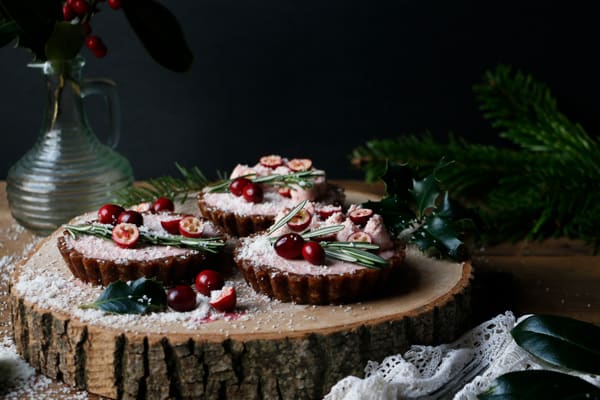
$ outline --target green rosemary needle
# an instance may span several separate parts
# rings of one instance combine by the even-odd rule
[[[306,171],[287,174],[277,174],[262,176],[249,175],[241,176],[239,178],[243,177],[248,179],[254,183],[259,183],[268,184],[280,187],[290,187],[292,190],[294,186],[298,186],[304,189],[314,187],[314,178],[316,178],[324,175],[324,172]],[[234,179],[227,179],[213,185],[207,186],[205,190],[208,192],[226,192],[229,190],[229,186]]]

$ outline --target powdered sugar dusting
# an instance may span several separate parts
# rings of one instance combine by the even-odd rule
[[[204,193],[204,200],[209,207],[217,208],[221,210],[234,213],[238,215],[275,215],[281,208],[293,208],[297,203],[297,201],[282,196],[277,192],[265,192],[263,202],[259,203],[253,203],[246,201],[242,196],[238,197],[228,193]]]

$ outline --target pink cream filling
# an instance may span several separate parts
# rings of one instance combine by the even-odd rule
[[[353,273],[358,270],[366,268],[356,264],[342,261],[334,260],[328,258],[325,265],[313,265],[306,261],[301,259],[295,260],[290,260],[280,257],[275,251],[268,237],[264,236],[246,238],[242,240],[242,247],[237,255],[242,259],[251,260],[254,264],[261,265],[266,265],[284,272],[306,275],[317,275],[317,276]],[[394,250],[387,250],[377,254],[385,259],[391,258],[394,254]]]

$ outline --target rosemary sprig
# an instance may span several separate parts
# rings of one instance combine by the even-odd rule
[[[270,227],[268,231],[266,232],[270,235],[271,234],[291,220],[301,209],[303,209],[307,202],[307,200],[304,200],[297,205],[289,212],[283,217]]]
[[[302,237],[306,240],[307,240],[314,237],[330,235],[331,234],[336,233],[344,229],[344,225],[329,225],[331,226],[327,226],[311,231],[307,231],[301,234]]]
[[[315,178],[325,175],[321,172],[309,171],[302,171],[289,174],[277,174],[262,176],[258,176],[248,175],[244,176],[254,183],[259,183],[268,184],[280,187],[290,187],[292,190],[295,185],[301,188],[310,188],[314,186],[314,178]],[[206,187],[206,191],[211,193],[218,192],[227,192],[230,184],[235,179],[226,179],[216,184]]]
[[[223,247],[225,243],[220,237],[210,238],[189,238],[181,236],[171,235],[158,235],[152,232],[140,228],[140,232],[139,242],[148,244],[188,248],[193,250],[204,251],[212,253],[217,253],[219,249]],[[90,235],[103,238],[111,238],[113,226],[101,224],[81,224],[77,225],[66,225],[65,228],[74,239],[81,234]]]

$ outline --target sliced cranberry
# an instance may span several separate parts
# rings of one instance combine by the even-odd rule
[[[166,211],[174,211],[174,205],[172,201],[168,198],[164,197],[159,197],[161,198],[156,199],[152,205],[151,210],[156,213]]]
[[[178,227],[179,233],[183,236],[191,238],[197,238],[201,237],[203,230],[204,225],[202,221],[196,217],[192,216],[186,216],[179,221]]]
[[[349,217],[351,221],[355,223],[355,224],[362,225],[366,224],[368,220],[369,220],[374,213],[371,209],[363,208],[358,208],[360,209],[356,209],[349,213]]]
[[[236,296],[236,292],[234,287],[223,287],[220,292],[219,296],[209,302],[210,305],[218,311],[223,312],[227,312],[231,311],[235,308],[237,299]]]
[[[131,207],[132,210],[142,213],[151,211],[152,204],[149,202],[144,202]]]
[[[99,208],[98,213],[98,222],[105,224],[116,224],[118,217],[124,210],[121,206],[113,204],[106,204]]]
[[[283,159],[281,156],[277,155],[267,155],[269,156],[264,156],[260,158],[259,163],[264,166],[270,168],[274,169],[282,165],[283,165]]]
[[[321,218],[325,220],[335,213],[337,212],[341,212],[342,210],[341,206],[338,206],[328,205],[318,209],[317,212]]]
[[[119,214],[117,221],[119,223],[130,223],[134,224],[139,227],[139,226],[143,225],[143,217],[139,212],[132,210],[126,210]]]
[[[282,257],[288,259],[295,259],[299,257],[302,253],[302,248],[304,244],[304,240],[299,234],[293,233],[285,234],[278,238],[274,244],[274,248],[277,254]]]
[[[287,167],[291,170],[295,172],[302,172],[310,170],[312,167],[312,160],[310,159],[292,159],[287,163]]]
[[[167,296],[167,302],[168,306],[177,311],[181,312],[190,311],[196,308],[196,293],[190,286],[184,285],[179,285],[168,290]]]
[[[245,178],[237,178],[230,183],[229,189],[232,194],[236,196],[242,196],[244,187],[251,183],[250,179]]]
[[[175,235],[179,235],[180,233],[179,228],[179,224],[183,217],[184,216],[173,216],[173,219],[165,220],[161,220],[161,226],[169,233]]]
[[[135,246],[138,241],[140,235],[138,229],[136,225],[131,223],[119,223],[113,228],[112,233],[112,238],[115,243],[120,247],[125,248],[131,248]]]
[[[346,241],[351,242],[359,242],[372,243],[372,237],[367,233],[362,231],[358,231],[349,235]]]
[[[244,199],[248,202],[254,203],[258,203],[262,202],[263,198],[263,191],[261,187],[257,184],[253,183],[250,183],[243,188],[243,195]]]
[[[293,231],[300,232],[304,230],[309,226],[312,219],[312,216],[310,212],[304,209],[302,209],[287,222],[288,227]]]
[[[200,272],[196,277],[195,282],[195,286],[198,292],[206,296],[210,296],[210,292],[214,290],[220,290],[224,285],[224,280],[222,276],[219,272],[212,270],[207,269]]]
[[[282,188],[278,189],[278,192],[282,197],[291,198],[291,189],[288,187],[284,187],[286,188]]]
[[[302,255],[305,260],[314,265],[323,265],[325,261],[325,252],[323,248],[322,248],[320,244],[314,241],[309,241],[304,244],[302,248]]]

